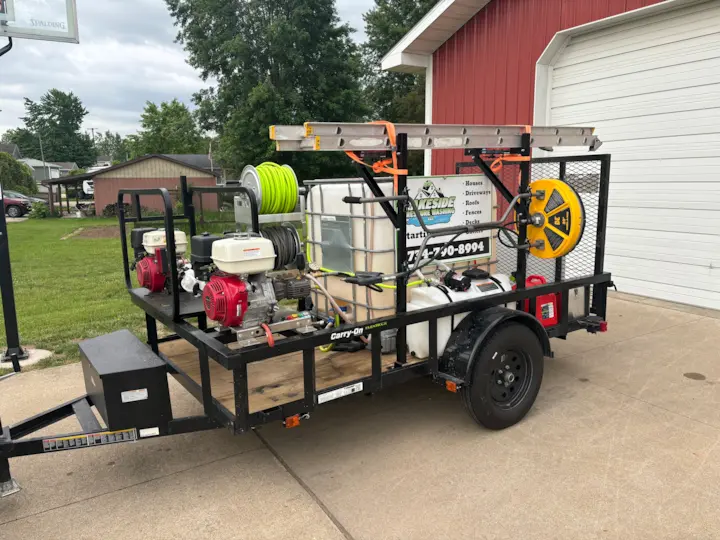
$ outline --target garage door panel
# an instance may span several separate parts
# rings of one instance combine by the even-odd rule
[[[661,217],[646,217],[641,219],[636,216],[623,214],[610,208],[608,214],[608,218],[611,222],[613,227],[625,229],[664,232],[672,232],[680,230],[690,233],[697,234],[707,234],[711,227],[717,227],[717,220],[713,220],[712,224],[706,223],[704,219],[697,218],[690,222],[680,223]]]
[[[597,80],[609,76],[614,76],[658,69],[669,66],[706,60],[715,57],[717,53],[717,43],[720,38],[716,24],[714,32],[706,33],[695,33],[683,40],[677,40],[652,47],[628,48],[627,52],[608,56],[602,56],[603,49],[599,48],[594,56],[589,56],[583,63],[569,64],[563,64],[565,56],[572,52],[572,42],[566,48],[560,58],[554,63],[555,75],[554,85],[561,86],[574,83],[573,79],[577,76],[581,76],[588,80]],[[641,65],[636,65],[638,60],[644,61]],[[715,18],[710,22],[716,22]]]
[[[549,125],[593,125],[604,144],[601,152],[612,154],[611,179],[606,240],[606,265],[621,291],[720,309],[720,0],[684,8],[627,23],[620,23],[571,39],[554,63],[549,88]]]
[[[635,70],[627,73],[613,73],[609,67],[599,67],[591,73],[587,73],[593,77],[580,79],[581,74],[573,74],[563,85],[556,79],[557,69],[553,74],[554,81],[551,106],[558,107],[621,98],[629,95],[640,96],[649,95],[672,90],[716,84],[720,81],[720,55],[720,37],[712,50],[708,50],[707,58],[694,60],[690,63],[684,59],[678,59],[676,64],[663,68],[647,69],[646,60],[639,57],[634,59]],[[658,64],[667,65],[666,59],[658,59]],[[642,70],[638,71],[639,64],[643,66]],[[584,82],[571,82],[580,80]]]
[[[670,244],[658,246],[650,244],[641,248],[632,245],[614,244],[606,249],[607,259],[615,268],[617,262],[635,259],[642,262],[644,266],[649,266],[660,268],[667,264],[683,267],[687,266],[688,272],[699,276],[707,276],[712,269],[720,268],[720,254],[714,254],[684,249],[676,249]]]
[[[657,182],[651,179],[650,181],[656,185],[649,191],[645,182],[635,182],[631,181],[621,182],[614,181],[610,187],[611,196],[623,197],[627,194],[640,191],[642,196],[648,200],[655,200],[663,198],[672,198],[672,200],[693,202],[705,200],[714,201],[720,200],[720,185],[717,181],[695,182],[690,181],[682,182],[684,178],[695,178],[694,171],[686,170],[684,176],[676,176],[674,181]]]
[[[611,190],[619,189],[629,183],[636,184],[644,183],[663,184],[657,188],[662,189],[665,183],[675,183],[687,181],[687,189],[697,189],[693,186],[709,184],[706,189],[716,189],[720,186],[717,182],[720,168],[720,158],[711,157],[709,158],[689,160],[685,159],[671,160],[664,160],[654,163],[646,161],[613,161],[612,168]],[[606,147],[601,149],[602,153],[606,151]]]
[[[670,31],[673,27],[681,26],[688,20],[693,20],[699,14],[704,18],[713,15],[711,0],[707,2],[688,7],[682,10],[674,10],[639,19],[621,24],[608,26],[591,33],[576,36],[573,40],[573,46],[589,46],[597,48],[607,42],[615,42],[618,36],[654,31],[660,26]]]
[[[691,256],[685,256],[681,253],[670,252],[662,253],[630,249],[612,248],[607,251],[606,264],[619,269],[622,264],[633,265],[637,268],[644,267],[655,269],[663,268],[671,262],[678,268],[683,270],[678,272],[704,279],[713,280],[718,280],[714,285],[720,285],[720,277],[714,269],[720,268],[720,257],[712,258],[702,258],[696,253]]]
[[[672,225],[677,226],[677,230],[682,230],[682,226],[700,222],[706,227],[706,230],[715,235],[718,235],[720,228],[713,230],[712,227],[720,226],[720,212],[716,211],[706,211],[700,212],[693,210],[684,208],[646,208],[639,211],[635,208],[629,207],[615,206],[611,199],[608,211],[609,215],[619,219],[635,219],[646,222],[662,221]]]
[[[682,203],[683,208],[705,210],[705,209],[720,210],[720,191],[696,191],[684,192],[680,186],[673,189],[663,189],[664,185],[660,184],[651,187],[646,184],[630,184],[634,189],[622,190],[612,189],[610,193],[610,202],[615,207],[658,208],[676,208],[678,203]],[[648,191],[651,189],[652,193],[647,193],[642,190]],[[667,184],[675,187],[679,184]]]
[[[682,230],[659,233],[659,231],[628,229],[613,227],[607,229],[606,236],[609,243],[608,248],[615,246],[624,248],[643,249],[647,246],[655,246],[656,253],[665,253],[669,250],[679,253],[685,251],[692,256],[697,256],[698,249],[704,257],[706,255],[716,259],[720,253],[720,236],[711,234],[694,234]]]
[[[717,107],[720,102],[720,87],[713,85],[703,85],[689,88],[685,87],[651,94],[637,95],[624,95],[613,100],[610,108],[599,108],[597,102],[588,102],[564,105],[555,105],[553,109],[554,122],[559,125],[565,125],[571,123],[584,126],[593,126],[600,120],[604,121],[631,118],[639,123],[657,114],[663,114],[676,112],[701,110]]]
[[[676,207],[678,203],[682,202],[683,208],[703,212],[707,211],[714,212],[720,212],[720,202],[713,202],[709,201],[703,202],[691,202],[667,199],[651,201],[644,200],[642,194],[637,196],[624,198],[612,197],[610,202],[614,208],[645,209],[660,210],[668,210]]]
[[[684,287],[698,289],[715,293],[720,293],[720,268],[711,269],[706,267],[691,265],[675,264],[668,262],[661,262],[630,257],[614,256],[610,255],[608,261],[620,275],[637,275],[640,279],[662,283],[665,282],[679,284]]]
[[[623,141],[645,140],[650,136],[654,138],[720,134],[720,101],[715,106],[704,110],[684,111],[646,116],[646,117],[615,120],[601,120],[602,129],[611,133],[613,141],[625,140]]]
[[[622,292],[655,298],[712,309],[717,309],[720,304],[720,293],[715,293],[703,290],[640,279],[633,275],[626,276],[618,274],[613,277],[615,283],[619,291]]]
[[[720,134],[711,134],[680,136],[667,138],[647,138],[640,143],[636,141],[615,141],[612,131],[602,132],[602,123],[597,124],[597,133],[604,142],[603,151],[612,154],[614,161],[654,161],[656,164],[645,164],[650,168],[660,168],[661,164],[656,160],[682,160],[686,162],[693,159],[709,158],[717,156],[720,143]]]
[[[717,34],[717,22],[715,18],[707,15],[713,13],[706,8],[694,14],[674,19],[678,24],[673,25],[671,29],[655,24],[646,24],[639,28],[629,29],[616,33],[612,36],[599,37],[585,42],[574,42],[564,53],[561,60],[556,63],[555,67],[567,67],[598,59],[612,57],[665,45],[671,45],[681,41]]]

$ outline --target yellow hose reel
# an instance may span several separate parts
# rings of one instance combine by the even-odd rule
[[[585,226],[585,213],[582,201],[577,192],[569,184],[557,179],[543,179],[533,182],[530,186],[533,196],[529,209],[530,222],[527,232],[529,242],[531,246],[530,253],[538,258],[549,259],[563,257],[572,251],[579,243],[582,238]]]

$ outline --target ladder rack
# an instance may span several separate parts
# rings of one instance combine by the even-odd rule
[[[395,124],[395,132],[408,134],[408,150],[500,148],[523,148],[522,136],[530,133],[530,144],[532,148],[550,149],[560,146],[588,147],[593,152],[603,144],[594,133],[594,128],[586,127],[516,126]],[[320,123],[308,122],[301,126],[276,125],[270,127],[270,139],[276,141],[277,151],[393,151],[386,126],[381,124],[361,123]]]

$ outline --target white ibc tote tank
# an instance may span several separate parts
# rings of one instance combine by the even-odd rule
[[[367,198],[373,195],[364,183],[345,180],[311,185],[307,199],[308,231],[308,250],[310,261],[327,270],[356,273],[361,272],[377,272],[392,275],[395,271],[395,230],[379,203],[349,204],[343,202],[343,198],[349,196]],[[386,289],[381,293],[362,286],[345,283],[342,277],[329,276],[321,278],[329,293],[342,305],[352,306],[353,318],[358,322],[395,314],[395,295],[393,289]],[[314,304],[327,313],[331,308],[322,294],[314,293]],[[392,196],[392,183],[380,183],[384,195]]]

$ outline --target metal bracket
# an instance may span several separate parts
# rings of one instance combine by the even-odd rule
[[[0,498],[2,498],[18,493],[21,489],[19,484],[15,480],[11,478],[9,481],[0,483]]]
[[[12,37],[7,38],[9,41],[7,45],[0,49],[0,57],[1,57],[9,52],[13,47],[13,41]]]
[[[276,333],[287,331],[294,331],[301,334],[312,332],[317,330],[312,324],[312,319],[309,315],[295,319],[268,324],[270,331]],[[236,334],[238,343],[245,347],[253,345],[268,343],[264,328],[258,327],[253,327],[245,329],[234,328],[230,330]]]

